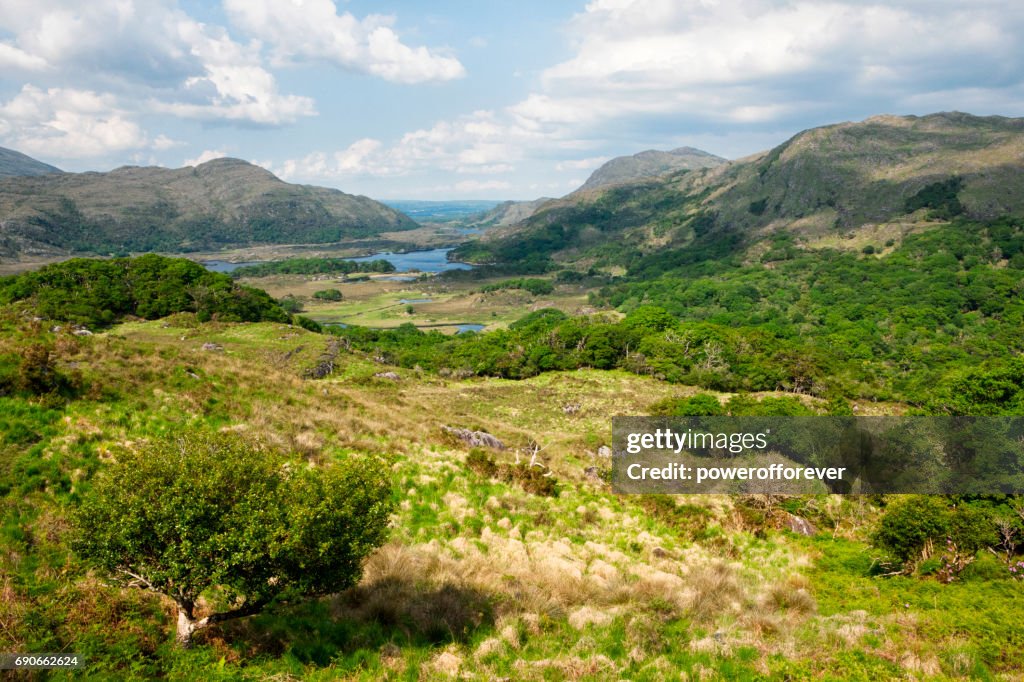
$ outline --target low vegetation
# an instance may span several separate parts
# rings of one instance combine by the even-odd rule
[[[614,495],[609,488],[612,415],[1022,414],[1024,225],[1014,216],[981,220],[979,177],[942,172],[877,185],[885,210],[916,220],[906,230],[886,225],[847,240],[844,230],[868,218],[861,182],[832,197],[823,184],[785,184],[824,172],[815,151],[868,134],[916,144],[932,134],[877,122],[807,132],[738,170],[719,194],[702,193],[700,169],[598,191],[579,201],[546,203],[513,238],[463,247],[494,266],[411,283],[323,282],[350,267],[344,260],[298,259],[261,269],[269,294],[189,262],[158,257],[73,260],[0,281],[0,651],[80,653],[93,679],[779,679],[1016,679],[1024,666],[1024,508],[1018,495],[983,495]],[[482,321],[497,330],[453,336],[415,327],[444,312],[444,321]],[[962,143],[970,155],[1002,140],[1004,122],[990,121],[991,132]],[[331,327],[295,315],[303,306],[321,319],[396,328]],[[840,176],[857,168],[839,145],[834,166]],[[766,224],[803,219],[800,229],[759,232]],[[957,115],[926,121],[942,129]]]
[[[315,381],[300,378],[338,339],[279,323],[198,322],[194,313],[127,323],[90,337],[38,328],[8,308],[0,350],[5,363],[35,342],[50,347],[48,364],[64,374],[80,369],[75,396],[56,404],[26,392],[0,397],[3,598],[0,602],[3,647],[19,651],[75,651],[84,655],[88,676],[126,679],[351,678],[475,676],[529,678],[660,679],[676,674],[808,678],[840,672],[864,679],[905,675],[1007,677],[1022,665],[1020,633],[1012,621],[1024,598],[1000,544],[985,547],[950,583],[924,559],[908,572],[886,548],[872,546],[872,533],[903,502],[898,498],[635,498],[610,495],[600,476],[610,414],[641,414],[676,401],[751,410],[776,398],[827,410],[825,402],[804,396],[710,394],[619,370],[549,371],[521,381],[492,378],[457,380],[392,366],[396,378],[380,378],[382,364],[355,351],[335,350],[333,374]],[[190,506],[178,497],[243,502],[219,482],[231,470],[255,485],[253,501],[291,490],[279,462],[289,461],[300,480],[376,461],[384,459],[393,506],[387,543],[367,556],[359,583],[320,598],[298,598],[306,589],[279,595],[253,616],[215,622],[194,632],[189,650],[175,645],[177,606],[172,598],[112,580],[105,558],[131,557],[129,551],[106,551],[143,526],[113,522],[112,515],[144,519],[143,507],[174,515]],[[164,539],[162,557],[206,556],[203,542],[236,537],[269,563],[186,562],[183,566],[203,578],[202,566],[219,566],[192,614],[200,619],[245,604],[233,572],[275,568],[272,532],[288,505],[255,503],[261,527],[198,514],[189,552]],[[157,475],[182,433],[195,433],[196,476]],[[494,434],[507,450],[477,450],[442,437],[441,424]],[[807,519],[823,532],[809,539],[778,530],[790,513]],[[294,491],[297,511],[319,496]],[[933,558],[946,546],[940,529],[935,536]],[[359,495],[337,492],[337,509]],[[531,485],[532,480],[555,486],[557,496]],[[941,511],[948,520],[961,505],[954,502]],[[99,504],[111,494],[124,504]]]
[[[263,277],[273,275],[296,274],[300,275],[370,273],[385,273],[394,272],[396,268],[391,262],[383,259],[359,262],[340,258],[289,258],[284,260],[273,261],[240,267],[233,270],[230,275],[236,279],[246,277]]]
[[[72,259],[19,275],[0,278],[0,304],[22,303],[36,314],[48,320],[70,322],[95,328],[108,326],[129,316],[154,319],[181,312],[195,312],[198,320],[290,322],[290,316],[267,294],[261,290],[240,286],[225,274],[211,272],[187,259],[167,258],[151,254],[137,258],[93,259]]]

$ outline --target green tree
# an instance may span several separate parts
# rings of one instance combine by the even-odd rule
[[[295,314],[303,312],[303,304],[294,295],[289,294],[277,300],[278,305],[289,314]]]
[[[194,633],[220,621],[256,614],[272,601],[330,594],[351,586],[360,578],[362,559],[385,540],[392,504],[390,484],[379,467],[367,461],[352,459],[337,465],[312,467],[231,435],[207,434],[158,441],[139,451],[120,456],[117,463],[102,473],[76,513],[77,553],[104,573],[126,585],[142,587],[170,597],[177,605],[177,643],[189,647]],[[200,614],[200,597],[206,602]]]
[[[316,291],[313,295],[314,298],[319,300],[334,301],[339,301],[343,300],[343,295],[341,291],[335,288]]]

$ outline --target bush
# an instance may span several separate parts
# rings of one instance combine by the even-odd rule
[[[488,478],[497,478],[507,483],[516,483],[527,492],[537,495],[555,497],[559,494],[557,482],[550,472],[543,468],[521,463],[517,464],[504,463],[499,465],[483,448],[472,448],[466,458],[466,467],[481,476]]]
[[[952,528],[950,512],[942,498],[923,495],[914,495],[905,498],[888,506],[872,536],[873,544],[888,553],[894,558],[902,562],[907,562],[919,557],[928,542],[945,542]]]
[[[319,300],[332,301],[336,302],[344,299],[341,291],[335,288],[330,289],[315,291],[312,297]]]
[[[277,301],[278,305],[289,314],[295,314],[303,311],[303,307],[301,302],[297,298],[292,295],[286,295]]]
[[[557,497],[559,493],[557,482],[554,478],[546,473],[546,469],[522,464],[503,464],[498,466],[496,474],[499,479],[508,482],[515,482],[527,492],[536,495],[551,497]]]
[[[497,471],[497,466],[492,458],[481,448],[472,448],[467,456],[466,461],[467,468],[484,477],[489,478],[495,476]]]
[[[293,323],[309,331],[317,333],[323,333],[323,326],[316,321],[300,315],[293,316]]]
[[[252,615],[275,599],[322,595],[341,591],[359,581],[363,557],[385,541],[392,504],[390,484],[380,468],[365,461],[351,460],[335,466],[313,468],[230,434],[209,434],[158,441],[136,452],[125,452],[99,479],[75,515],[77,553],[112,579],[167,595],[178,605],[178,644],[190,646],[193,633],[217,622]],[[196,610],[203,597],[214,611],[205,618]]]
[[[669,398],[658,402],[651,406],[651,414],[655,416],[716,416],[725,414],[725,409],[714,396],[707,394],[697,394],[687,398]]]

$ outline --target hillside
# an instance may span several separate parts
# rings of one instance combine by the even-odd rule
[[[648,150],[633,155],[613,158],[595,170],[578,191],[585,191],[642,179],[655,177],[680,170],[693,170],[705,168],[713,168],[727,163],[726,159],[692,147],[683,147],[668,151]]]
[[[46,164],[14,150],[0,147],[0,177],[27,176],[35,176],[63,172],[54,166]]]
[[[821,496],[775,500],[763,495],[674,497],[613,494],[600,476],[610,464],[601,447],[610,437],[609,415],[648,413],[657,402],[692,399],[692,389],[616,371],[585,370],[550,373],[519,382],[496,379],[454,380],[396,367],[388,378],[372,357],[340,348],[334,339],[277,323],[198,323],[193,316],[179,315],[162,321],[125,323],[109,334],[87,337],[33,331],[6,317],[0,341],[0,365],[15,382],[39,364],[66,381],[64,400],[35,385],[1,397],[5,466],[0,472],[4,517],[0,562],[5,578],[3,645],[7,650],[86,652],[87,676],[99,679],[448,679],[459,675],[488,679],[663,679],[721,674],[731,679],[904,678],[963,679],[965,670],[987,679],[1012,679],[1024,661],[1018,620],[1024,593],[1000,561],[986,550],[948,585],[927,575],[875,576],[879,551],[869,544],[870,531],[903,501]],[[257,616],[218,624],[186,651],[173,646],[174,620],[166,597],[104,579],[71,548],[79,536],[74,512],[108,469],[130,452],[145,452],[161,434],[189,433],[206,439],[228,431],[267,443],[319,469],[355,460],[387,459],[397,502],[388,543],[370,556],[360,584],[345,592],[311,600],[283,600]],[[488,472],[496,463],[507,470],[536,443],[541,444],[539,478],[555,485],[555,495]],[[474,449],[441,429],[448,425],[483,430],[510,448],[506,451]],[[321,380],[301,379],[323,357],[332,358],[334,373]],[[815,524],[809,538],[784,529],[795,516]],[[771,396],[756,396],[753,405],[770,404]]]
[[[490,210],[476,216],[466,222],[466,227],[503,227],[517,224],[529,218],[542,206],[553,199],[545,196],[534,200],[524,201],[507,201],[499,204]]]
[[[790,233],[800,244],[861,248],[864,234],[897,241],[905,234],[955,219],[989,221],[1002,217],[1024,217],[1024,119],[974,116],[960,113],[942,113],[921,117],[877,116],[858,123],[842,123],[804,131],[774,149],[715,168],[686,171],[573,194],[545,206],[518,228],[495,233],[491,240],[464,248],[456,257],[481,261],[517,261],[524,256],[553,255],[562,260],[609,257],[623,263],[627,253],[639,254],[713,244],[743,251],[769,234]]]
[[[349,195],[338,190],[285,183],[264,169],[241,160],[225,158],[175,170],[156,167],[122,167],[107,173],[69,173],[0,179],[0,257],[13,258],[23,255],[60,255],[72,253],[113,253],[156,250],[174,252],[253,244],[324,243],[417,227],[407,216],[366,197]]]

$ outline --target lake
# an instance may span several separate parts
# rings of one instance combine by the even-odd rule
[[[383,252],[368,256],[348,259],[357,262],[364,262],[382,259],[386,260],[393,264],[400,273],[415,270],[434,273],[452,270],[464,270],[473,269],[471,265],[464,263],[447,261],[447,255],[453,248],[439,248],[430,250],[408,252],[404,253]]]
[[[452,270],[465,270],[472,269],[472,265],[459,262],[448,262],[447,255],[453,248],[439,248],[437,249],[408,252],[404,253],[382,252],[360,257],[345,259],[357,262],[364,262],[383,259],[392,263],[398,272],[405,272],[413,270],[428,273],[434,273]],[[220,260],[208,260],[200,263],[210,271],[229,273],[241,267],[260,264],[268,261],[259,261],[234,263]]]
[[[238,262],[230,262],[219,260],[210,260],[206,261],[201,261],[200,264],[210,271],[228,273],[236,269],[243,267],[261,264],[266,261]]]

